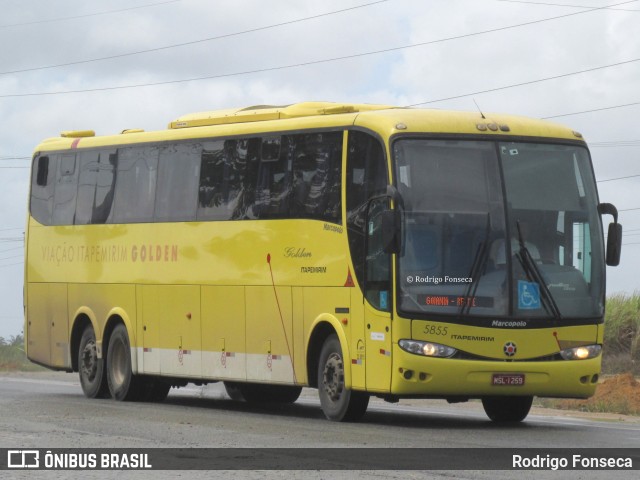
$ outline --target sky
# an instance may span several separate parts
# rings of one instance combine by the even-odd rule
[[[164,129],[169,122],[186,113],[263,104],[281,105],[305,101],[375,103],[443,109],[509,113],[557,121],[582,133],[590,146],[601,201],[616,204],[624,230],[621,266],[607,268],[607,294],[640,292],[639,264],[640,252],[640,128],[636,120],[640,114],[640,1],[605,0],[527,1],[505,0],[273,0],[117,0],[97,2],[74,0],[0,0],[0,302],[0,336],[7,338],[23,331],[23,235],[26,216],[30,159],[36,144],[65,130],[95,130],[98,135],[113,134],[128,128]]]

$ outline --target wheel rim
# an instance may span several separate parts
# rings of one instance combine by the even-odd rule
[[[334,352],[328,358],[325,364],[323,372],[323,385],[329,399],[335,402],[339,400],[344,390],[344,367],[340,355]]]
[[[95,342],[93,340],[86,343],[82,352],[81,359],[82,359],[81,366],[82,373],[84,378],[91,382],[95,379],[98,365],[97,352]]]
[[[111,378],[115,386],[118,387],[123,384],[127,375],[127,368],[128,364],[127,359],[127,353],[124,344],[121,342],[116,342],[113,347],[110,353],[111,357],[110,363],[111,365]]]

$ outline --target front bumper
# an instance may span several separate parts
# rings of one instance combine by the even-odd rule
[[[519,361],[515,362],[482,360],[469,360],[426,357],[408,353],[394,343],[393,350],[393,366],[391,382],[391,394],[398,396],[434,398],[459,397],[476,398],[486,396],[530,396],[576,398],[587,398],[592,396],[595,392],[601,368],[601,356],[589,360],[530,361]],[[524,374],[524,385],[512,386],[492,385],[492,376],[497,373]]]

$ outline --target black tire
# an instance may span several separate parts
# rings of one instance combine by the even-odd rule
[[[300,396],[302,389],[301,387],[285,385],[274,385],[247,383],[225,382],[225,389],[232,400],[240,401],[243,400],[249,403],[257,404],[268,403],[273,403],[290,404],[295,402]]]
[[[327,419],[334,421],[359,421],[366,412],[370,398],[367,393],[347,389],[344,382],[344,361],[339,340],[336,335],[331,335],[326,340],[321,351],[318,370],[318,389],[321,407]]]
[[[97,353],[95,332],[91,326],[87,326],[83,332],[80,341],[78,353],[78,367],[80,383],[85,396],[89,398],[107,398],[109,393],[106,376],[104,374],[104,362],[102,358],[98,358]]]
[[[515,423],[523,421],[527,416],[531,408],[533,400],[533,396],[511,397],[508,396],[504,397],[488,397],[482,398],[482,402],[485,412],[492,421],[503,423]]]
[[[140,399],[142,392],[142,380],[138,377],[132,374],[130,345],[126,328],[123,324],[118,324],[112,332],[109,342],[107,357],[107,377],[109,389],[112,398],[119,401],[134,401]]]

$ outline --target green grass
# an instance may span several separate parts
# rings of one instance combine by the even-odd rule
[[[603,372],[612,374],[630,372],[640,376],[640,293],[634,291],[634,294],[618,294],[607,298],[604,338],[603,365]]]
[[[0,336],[0,371],[40,371],[45,369],[33,363],[28,360],[24,351],[24,341],[22,336],[18,335],[7,340]]]

